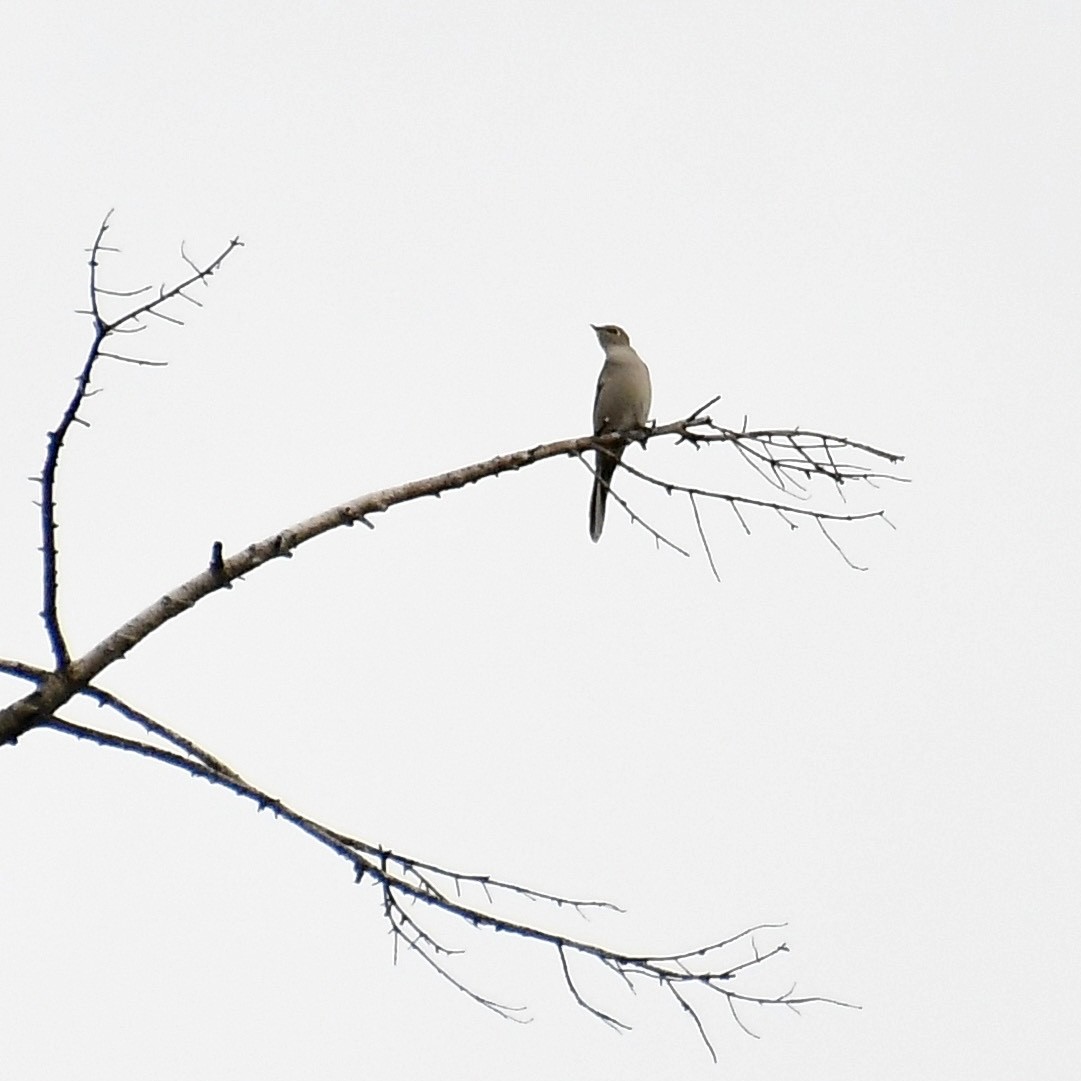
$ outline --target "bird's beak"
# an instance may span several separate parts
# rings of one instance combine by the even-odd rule
[[[598,326],[593,324],[589,324],[594,331],[596,332],[602,329]]]

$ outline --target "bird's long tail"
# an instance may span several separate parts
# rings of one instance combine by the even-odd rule
[[[596,471],[590,505],[590,534],[593,541],[598,541],[603,529],[608,491],[618,460],[622,453],[622,448],[613,451],[614,455],[598,450],[596,454]]]

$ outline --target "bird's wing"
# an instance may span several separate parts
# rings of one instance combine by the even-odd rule
[[[600,372],[596,388],[593,413],[593,425],[595,434],[601,434],[608,429],[606,413],[607,403],[603,402],[604,389],[611,379],[614,371],[610,362],[606,360]]]

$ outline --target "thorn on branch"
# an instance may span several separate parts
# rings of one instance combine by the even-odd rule
[[[208,569],[217,583],[227,589],[232,589],[232,583],[227,580],[224,564],[223,553],[223,545],[221,541],[215,541],[212,546],[211,558]]]
[[[273,557],[288,558],[292,558],[293,554],[291,547],[291,539],[287,538],[283,532],[274,537],[272,553]]]

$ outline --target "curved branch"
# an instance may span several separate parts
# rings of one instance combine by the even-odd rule
[[[506,1005],[474,990],[448,969],[449,960],[461,952],[441,944],[416,916],[405,911],[403,901],[418,902],[428,909],[445,913],[471,928],[507,933],[555,950],[571,995],[585,1011],[619,1029],[630,1027],[585,999],[570,976],[569,954],[599,963],[619,976],[624,985],[633,991],[635,980],[644,980],[672,993],[695,1019],[706,1045],[711,1046],[696,1012],[683,997],[687,990],[700,986],[724,997],[735,1017],[735,1003],[795,1006],[817,1002],[859,1009],[851,1004],[821,996],[794,997],[791,990],[780,995],[766,996],[743,990],[739,978],[789,950],[784,941],[760,952],[753,937],[757,931],[780,929],[781,924],[761,924],[729,937],[670,954],[624,952],[531,923],[504,917],[485,907],[450,897],[416,872],[420,867],[435,871],[458,885],[485,883],[559,906],[597,905],[601,902],[578,902],[481,876],[445,871],[368,843],[354,840],[311,819],[240,778],[233,770],[226,773],[166,749],[50,716],[37,725],[105,746],[136,753],[227,788],[294,826],[347,862],[357,883],[369,878],[378,888],[394,938],[415,953],[460,992],[506,1019],[519,1020],[524,1007]],[[740,959],[724,960],[721,953],[749,940],[751,954]]]
[[[77,412],[87,394],[93,369],[99,354],[99,349],[108,331],[99,314],[97,280],[98,258],[103,248],[103,241],[113,209],[103,219],[90,250],[90,297],[94,331],[88,355],[76,384],[76,389],[55,430],[49,433],[44,464],[39,481],[42,492],[40,506],[43,570],[43,605],[41,613],[57,667],[64,668],[70,663],[70,656],[59,620],[55,501],[55,485],[60,453],[67,434],[76,419]]]
[[[70,663],[71,657],[60,623],[58,607],[59,588],[57,562],[55,487],[60,454],[71,425],[82,420],[76,414],[90,392],[89,387],[96,362],[102,355],[134,364],[157,366],[158,362],[103,352],[101,347],[108,335],[121,330],[144,313],[161,314],[158,309],[196,282],[206,280],[216,271],[227,256],[242,243],[235,237],[215,260],[203,269],[194,266],[195,274],[170,290],[161,289],[156,298],[130,311],[112,323],[103,320],[100,308],[101,295],[135,295],[146,290],[118,294],[102,289],[98,282],[99,257],[103,251],[116,251],[103,243],[113,211],[109,210],[103,219],[90,250],[90,313],[93,321],[93,334],[87,358],[76,381],[76,388],[55,430],[49,433],[44,463],[39,480],[41,488],[40,515],[43,569],[43,604],[41,613],[57,669],[66,669]]]
[[[229,587],[232,582],[277,558],[290,558],[297,547],[331,530],[360,523],[375,528],[369,518],[393,506],[464,487],[478,481],[561,456],[580,456],[584,450],[612,448],[632,438],[642,441],[669,436],[693,443],[727,442],[742,445],[772,437],[797,435],[836,447],[860,447],[866,453],[898,462],[900,456],[826,434],[771,431],[741,433],[719,428],[707,416],[671,422],[630,433],[581,436],[529,448],[426,478],[369,493],[328,509],[253,544],[225,559],[216,545],[208,568],[169,592],[103,639],[82,657],[58,668],[34,692],[0,711],[0,745],[13,740],[36,724],[36,717],[49,715],[93,681],[106,667],[121,658],[153,632],[217,590]],[[667,490],[687,492],[749,506],[755,506],[827,520],[853,521],[880,516],[882,511],[853,515],[836,515],[672,484],[652,477],[624,463],[624,469]]]

